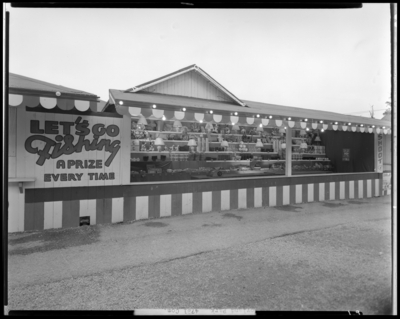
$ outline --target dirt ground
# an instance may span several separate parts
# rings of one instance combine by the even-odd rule
[[[14,234],[9,234],[8,277],[8,292],[9,310],[107,310],[163,308],[196,308],[200,309],[245,308],[261,310],[336,311],[359,310],[365,314],[390,314],[392,306],[391,204],[389,197],[359,200],[301,204],[281,207],[206,213],[125,224],[80,227],[73,229]]]

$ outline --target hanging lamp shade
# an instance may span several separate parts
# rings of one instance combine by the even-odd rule
[[[188,142],[188,146],[197,146],[196,140],[194,139],[190,139]]]
[[[255,146],[259,148],[263,147],[263,144],[260,139],[257,139],[257,142]]]
[[[138,121],[138,124],[147,125],[148,125],[146,118],[143,116],[141,116]]]
[[[321,142],[321,140],[319,136],[318,135],[315,139],[315,142]]]
[[[182,127],[182,125],[180,121],[176,120],[175,122],[174,120],[173,127],[177,128]]]
[[[300,135],[302,136],[306,135],[306,131],[304,130],[300,130]]]
[[[260,132],[263,132],[263,128],[262,125],[259,125],[256,130]]]

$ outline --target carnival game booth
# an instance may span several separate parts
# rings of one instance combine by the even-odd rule
[[[118,195],[124,198],[124,220],[142,219],[211,211],[292,204],[306,202],[345,199],[355,199],[384,195],[383,186],[382,135],[391,134],[391,122],[321,111],[282,106],[244,100],[238,98],[195,64],[186,68],[126,90],[110,90],[110,99],[106,109],[131,119],[130,172],[130,184]]]
[[[122,217],[111,214],[111,202],[116,208],[116,200],[111,200],[112,194],[106,192],[108,186],[124,184],[123,177],[123,170],[129,167],[130,119],[114,113],[96,112],[101,105],[97,95],[14,74],[9,74],[9,110],[8,187],[8,232],[15,232],[59,228],[74,227],[84,224],[109,223],[122,221]],[[123,145],[127,146],[125,154]]]
[[[13,75],[10,76],[9,106],[10,116],[9,181],[9,232],[71,227],[88,224],[116,223],[194,213],[340,199],[353,199],[384,195],[382,172],[382,135],[390,133],[391,122],[326,112],[240,100],[195,64],[157,79],[126,90],[110,90],[109,99],[102,112],[96,112],[97,99],[95,95]]]

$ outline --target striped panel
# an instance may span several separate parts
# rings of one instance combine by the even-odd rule
[[[230,190],[222,190],[221,193],[221,210],[229,210],[230,208]]]
[[[290,195],[289,193],[290,200],[289,198],[290,204],[295,204],[296,202],[296,185],[291,185],[290,184],[289,189]]]
[[[90,218],[90,224],[92,225],[96,224],[96,204],[97,206],[96,200],[80,200],[79,207],[79,217],[85,216],[89,216]]]
[[[230,204],[229,202],[230,208],[231,210],[236,209],[238,209],[238,189],[230,189]]]
[[[112,209],[111,211],[112,202],[111,198],[105,198],[103,199],[97,199],[96,202],[96,224],[107,224],[111,223],[112,215]]]
[[[123,222],[123,216],[124,218],[123,211],[123,198],[121,197],[117,198],[112,198],[112,211],[111,222],[114,223]]]
[[[314,195],[314,201],[318,202],[319,200],[319,185],[320,184],[317,183],[313,184],[314,193],[313,197]]]
[[[341,181],[340,183],[339,181],[339,199],[345,199],[345,182]]]
[[[55,228],[55,229],[64,227],[63,226],[62,223],[62,213],[63,215],[62,208],[62,201],[55,201],[57,202],[53,202],[53,224],[51,228]]]
[[[363,180],[359,180],[358,183],[358,198],[361,199],[363,198],[363,182],[364,182]]]
[[[262,207],[262,188],[258,187],[254,189],[254,207]]]
[[[363,195],[365,199],[367,196],[367,191],[368,193],[367,187],[368,189],[367,182],[366,180],[363,180]]]
[[[149,210],[148,208],[149,214],[149,219],[158,218],[160,217],[160,196],[158,195],[153,195],[149,196]]]
[[[269,187],[262,187],[262,206],[264,207],[269,206]]]
[[[87,215],[90,216],[90,224],[93,225],[97,223],[96,218],[96,207],[97,201],[94,199],[90,200],[87,200],[87,211],[88,209]]]
[[[295,198],[295,203],[302,203],[302,185],[295,185],[295,189],[296,193]]]
[[[212,211],[212,192],[203,192],[202,195],[202,212],[208,212]]]
[[[307,190],[308,192],[308,196],[307,201],[309,202],[313,202],[314,200],[314,184],[308,184]]]
[[[238,192],[238,206],[239,210],[241,208],[246,209],[247,207],[247,190],[245,189],[239,189]]]
[[[123,214],[123,218],[124,222],[127,222],[135,220],[136,204],[136,198],[134,197],[124,197]]]
[[[349,195],[350,197],[349,188],[349,181],[345,181],[344,184],[345,191],[343,192],[345,192],[344,197],[345,195],[345,199],[349,199],[350,198]]]
[[[172,194],[171,197],[171,215],[174,216],[178,216],[182,215],[182,198],[181,194]]]
[[[148,196],[139,196],[137,197],[136,198],[136,220],[147,219],[149,215],[148,214]]]
[[[308,201],[308,184],[302,184],[302,203],[307,203]]]
[[[339,200],[340,194],[340,182],[335,182],[335,200]]]
[[[182,214],[189,214],[193,212],[193,194],[191,193],[183,193],[182,196]]]
[[[228,190],[222,190],[221,193],[221,210],[229,210],[230,208],[230,191]]]
[[[273,186],[271,187],[269,187],[269,206],[274,207],[272,206],[276,206],[277,191],[277,187]]]
[[[378,196],[376,197],[380,196],[380,188],[381,190],[380,185],[379,181],[381,181],[377,178],[376,180],[375,178],[375,196]]]
[[[246,198],[247,196],[247,208],[252,208],[256,207],[254,205],[254,188],[251,187],[246,189],[247,193]]]
[[[202,211],[202,193],[200,192],[197,192],[193,193],[193,212],[196,213],[201,213]]]
[[[275,206],[282,206],[283,204],[283,186],[277,186],[276,189],[276,202]]]
[[[79,225],[80,203],[80,200],[71,200],[69,201],[63,201],[62,204],[62,228],[78,227]]]
[[[44,204],[43,202],[41,203],[26,203],[25,205],[24,226],[24,231],[35,230],[43,230],[44,228]]]
[[[130,192],[125,192],[123,197],[114,197],[119,191],[107,193],[113,198],[105,198],[105,188],[88,188],[81,198],[84,196],[92,199],[71,199],[83,195],[80,191],[71,188],[64,196],[65,200],[59,201],[49,201],[54,198],[59,198],[59,189],[47,189],[47,193],[26,192],[30,202],[25,202],[24,222],[23,230],[39,230],[56,228],[79,227],[79,217],[90,216],[90,224],[116,223],[125,221],[174,216],[196,212],[205,212],[234,209],[236,208],[243,209],[254,207],[287,205],[297,203],[317,201],[350,199],[377,196],[385,193],[390,194],[390,188],[386,191],[381,190],[383,182],[381,178],[359,180],[338,180],[334,182],[310,183],[305,183],[294,185],[287,185],[276,182],[274,186],[260,187],[251,187],[254,183],[249,184],[246,188],[206,191],[194,193],[179,193],[182,187],[174,190],[178,193],[168,194],[157,194],[158,185],[152,196],[135,196]],[[39,197],[43,202],[35,202]],[[188,188],[192,191],[196,188]]]
[[[283,186],[283,205],[289,205],[290,203],[290,187],[288,184],[287,186]]]
[[[325,183],[319,183],[319,201],[325,201]]]
[[[54,228],[54,202],[45,202],[44,205],[44,229],[50,229]]]
[[[354,189],[354,181],[349,181],[349,197],[350,199],[354,199],[355,198],[354,195],[355,194]]]
[[[335,200],[335,182],[330,182],[329,185],[329,200]]]
[[[212,211],[220,211],[221,209],[221,191],[219,190],[215,191],[212,191]]]
[[[164,217],[171,216],[171,195],[169,194],[165,195],[160,195],[160,217]]]
[[[372,183],[370,179],[368,180],[367,181],[367,195],[366,197],[368,198],[372,196],[371,193],[372,193],[371,189],[371,185]]]

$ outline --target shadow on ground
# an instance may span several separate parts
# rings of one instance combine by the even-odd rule
[[[288,205],[284,206],[280,206],[274,207],[275,209],[283,211],[294,212],[298,212],[298,210],[303,209],[303,207]]]
[[[52,230],[29,234],[23,237],[11,238],[8,239],[9,247],[9,255],[24,255],[38,252],[42,252],[76,246],[88,245],[99,241],[100,231],[99,227],[89,226],[81,226],[83,227],[60,230]]]

